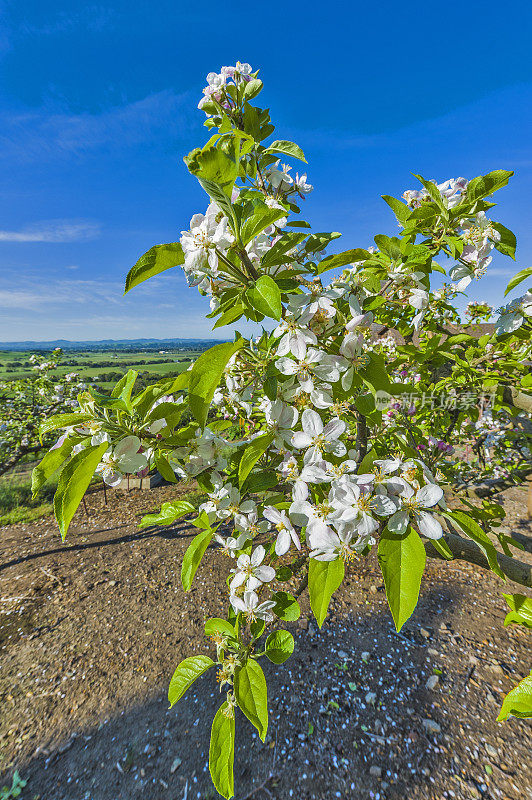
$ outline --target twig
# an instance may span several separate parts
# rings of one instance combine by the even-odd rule
[[[41,566],[39,568],[45,575],[53,580],[58,581],[56,582],[60,584],[58,585],[62,585],[61,579],[58,579],[55,575],[45,568]]]

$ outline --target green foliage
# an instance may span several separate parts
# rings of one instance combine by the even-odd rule
[[[176,520],[185,515],[195,511],[194,507],[190,502],[181,500],[182,501],[172,501],[163,503],[160,512],[155,514],[149,514],[144,516],[139,524],[139,528],[141,529],[155,525],[163,525],[165,526],[173,524]]]
[[[180,243],[172,243],[170,244],[157,245],[151,248],[143,255],[139,259],[129,272],[126,278],[124,294],[144,281],[162,272],[184,263],[184,255]]]
[[[532,630],[532,599],[521,594],[503,594],[511,610],[507,615],[504,621],[504,625],[517,624],[522,625]]]
[[[214,532],[209,528],[195,536],[188,548],[183,559],[181,574],[181,579],[183,587],[186,592],[190,590],[193,579],[205,552],[212,539]]]
[[[275,438],[273,433],[268,433],[254,439],[246,448],[243,453],[239,465],[239,481],[241,487],[248,477],[251,471],[258,461],[264,454]]]
[[[214,665],[212,659],[204,655],[198,655],[184,659],[176,669],[170,682],[168,693],[168,698],[171,708],[180,699],[195,681],[198,678]]]
[[[378,548],[378,559],[384,579],[387,599],[397,631],[399,631],[412,614],[417,604],[422,576],[424,571],[426,559],[425,549],[419,535],[413,528],[409,527],[406,533],[402,536],[395,535],[386,530],[381,535]]]
[[[517,273],[509,282],[506,288],[505,292],[505,296],[510,292],[518,285],[525,280],[530,277],[532,277],[532,267],[530,267],[522,270]]]
[[[506,721],[510,715],[521,718],[532,718],[532,672],[508,693],[504,699],[500,712],[497,718],[498,721]]]
[[[0,790],[0,800],[11,800],[20,796],[27,782],[20,777],[18,770],[16,770],[13,774],[11,786],[3,786]]]
[[[326,616],[331,598],[334,593],[340,586],[344,578],[345,570],[344,562],[341,558],[334,561],[319,561],[315,559],[310,559],[309,564],[308,583],[311,608],[320,628],[322,626]]]
[[[242,347],[243,341],[239,340],[235,343],[231,343],[215,345],[200,356],[194,364],[190,373],[188,401],[191,412],[201,426],[205,425],[210,404],[225,368],[229,360]]]
[[[63,542],[65,538],[71,521],[91,481],[95,470],[108,447],[107,443],[88,448],[76,453],[68,464],[62,470],[59,478],[57,490],[54,499],[54,510]]]
[[[281,302],[281,292],[276,282],[269,275],[263,275],[257,281],[247,292],[247,297],[252,306],[264,316],[279,320],[281,316],[282,307]]]
[[[236,671],[234,683],[235,695],[238,705],[241,710],[257,730],[262,741],[265,741],[268,725],[267,690],[266,682],[263,671],[255,659],[250,658],[243,666]]]
[[[214,718],[212,726],[209,753],[209,769],[213,783],[218,792],[227,800],[234,796],[234,781],[233,772],[235,737],[235,724],[234,713],[226,701],[218,710]]]
[[[294,638],[291,633],[285,630],[278,630],[271,633],[266,640],[265,651],[269,660],[276,664],[282,664],[292,655],[295,645]]]
[[[295,621],[300,618],[301,612],[299,604],[295,598],[289,593],[282,591],[278,591],[272,594],[272,599],[275,603],[274,610],[275,615],[284,621]]]

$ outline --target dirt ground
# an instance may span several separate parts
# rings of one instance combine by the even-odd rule
[[[178,580],[182,556],[195,530],[183,523],[169,529],[137,530],[138,518],[176,494],[171,486],[146,492],[116,493],[107,507],[100,491],[87,497],[88,515],[79,511],[64,546],[52,518],[0,529],[0,787],[17,768],[28,782],[22,800],[205,800],[216,797],[207,770],[210,723],[221,698],[211,675],[202,680],[169,712],[165,691],[176,664],[187,655],[211,650],[203,635],[204,618],[221,614],[225,601],[220,589],[228,562],[213,550],[207,554],[190,593],[185,595]],[[302,597],[303,617],[296,623],[285,625],[296,635],[296,653],[282,668],[266,668],[270,695],[270,729],[264,745],[244,717],[238,716],[235,774],[236,798],[314,799],[437,800],[444,798],[498,798],[516,800],[532,799],[530,723],[525,720],[495,721],[504,694],[530,671],[530,632],[517,627],[502,628],[506,607],[500,591],[525,591],[461,562],[428,564],[418,609],[399,635],[394,632],[376,559],[349,566],[348,578],[334,600],[331,614],[320,632],[308,612],[308,601]],[[505,492],[506,528],[532,536],[532,524],[526,521],[526,490],[517,487]]]

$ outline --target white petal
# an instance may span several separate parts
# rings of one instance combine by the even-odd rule
[[[321,418],[318,413],[310,409],[304,409],[302,416],[302,425],[304,432],[313,438],[322,433],[324,429]]]
[[[290,548],[291,540],[290,533],[285,529],[278,534],[275,546],[275,550],[276,554],[280,556],[286,554]]]
[[[429,483],[417,492],[416,498],[423,507],[431,507],[437,504],[441,500],[444,495],[444,493],[440,486]]]
[[[259,544],[254,551],[251,556],[250,562],[253,566],[257,566],[261,563],[263,559],[265,554],[265,550],[263,546]]]
[[[293,434],[291,441],[292,445],[298,449],[307,448],[312,444],[312,438],[306,433],[302,431],[298,431]]]
[[[120,441],[114,449],[114,455],[119,458],[125,455],[132,455],[137,453],[141,445],[140,439],[136,436],[131,435],[126,437]]]
[[[438,539],[442,537],[443,533],[442,525],[430,514],[426,512],[418,512],[416,515],[416,520],[420,533],[429,538],[434,539]]]
[[[388,521],[387,526],[389,530],[393,533],[399,534],[403,534],[406,530],[408,526],[409,520],[409,515],[407,509],[399,509]]]

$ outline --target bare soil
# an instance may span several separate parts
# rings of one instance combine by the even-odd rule
[[[0,529],[0,787],[17,768],[28,781],[22,800],[189,800],[215,798],[207,767],[210,722],[221,699],[212,675],[201,680],[175,708],[169,711],[165,692],[174,669],[182,657],[211,650],[203,635],[203,619],[223,613],[227,560],[213,549],[206,556],[190,593],[184,594],[179,579],[181,557],[196,531],[185,523],[166,529],[137,530],[138,519],[177,493],[173,487],[159,487],[149,492],[114,493],[107,507],[100,491],[87,497],[88,513],[78,512],[64,546],[52,518]],[[237,800],[265,798],[411,800],[494,798],[521,800],[532,797],[530,725],[526,720],[495,721],[504,694],[530,671],[530,632],[515,626],[503,628],[506,607],[500,591],[526,591],[462,562],[429,562],[417,611],[399,635],[394,632],[376,560],[350,565],[347,580],[333,601],[332,612],[320,632],[309,614],[308,601],[302,597],[303,617],[289,625],[297,640],[295,655],[281,668],[266,667],[270,696],[270,729],[264,745],[244,717],[238,716],[235,779]],[[520,487],[505,492],[506,529],[532,535],[532,524],[526,520],[526,492]]]

